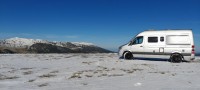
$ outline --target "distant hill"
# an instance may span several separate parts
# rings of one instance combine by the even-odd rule
[[[110,53],[111,51],[104,49],[95,45],[91,43],[81,42],[53,42],[45,40],[39,39],[32,39],[20,38],[17,37],[8,39],[2,40],[0,40],[0,53]]]

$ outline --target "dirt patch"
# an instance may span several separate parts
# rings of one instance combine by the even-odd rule
[[[38,85],[38,87],[44,87],[50,85],[48,83],[45,83]]]
[[[162,74],[171,73],[168,71],[158,71],[156,72],[148,72],[151,73],[157,73]],[[173,75],[172,74],[172,76],[173,76]]]
[[[28,80],[28,82],[33,82],[37,79],[30,79],[32,80]]]
[[[90,65],[95,62],[81,62],[84,64]]]
[[[29,75],[33,73],[33,71],[27,71],[22,73],[24,74],[22,75]]]
[[[134,73],[136,71],[142,71],[144,69],[120,69],[120,70],[129,74]]]
[[[29,70],[34,68],[20,68],[20,70]]]
[[[0,74],[0,80],[4,80],[11,79],[16,79],[20,77],[15,76],[8,76]]]
[[[59,73],[59,71],[57,70],[53,71],[49,72],[51,73]]]
[[[38,77],[43,78],[48,78],[55,77],[57,75],[51,74],[45,74]]]
[[[89,77],[93,77],[93,75],[84,75],[89,78]]]
[[[125,75],[123,74],[112,74],[107,76],[111,77],[120,76],[121,76]]]
[[[81,74],[84,72],[80,71],[78,72],[73,73],[71,77],[67,79],[79,78],[81,78]]]

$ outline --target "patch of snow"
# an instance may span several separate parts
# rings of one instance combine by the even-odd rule
[[[141,86],[143,84],[141,83],[135,83],[134,86]]]
[[[116,53],[88,54],[67,54],[0,54],[0,90],[47,90],[109,90],[163,90],[200,90],[200,81],[199,74],[200,62],[194,62],[186,63],[188,62],[178,63],[172,63],[165,61],[134,60],[130,60],[118,59],[118,55]]]
[[[80,46],[84,45],[89,46],[93,46],[94,44],[93,43],[81,42],[72,42],[70,43],[77,45],[75,46]]]

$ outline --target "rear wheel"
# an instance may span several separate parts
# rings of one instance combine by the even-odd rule
[[[129,60],[133,59],[133,56],[131,52],[125,52],[124,55],[124,59]]]
[[[172,54],[170,58],[170,61],[174,63],[178,63],[182,62],[183,58],[181,57],[183,56],[177,53],[173,54]]]

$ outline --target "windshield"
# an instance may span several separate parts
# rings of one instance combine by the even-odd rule
[[[136,35],[126,44],[129,44],[133,42],[137,35]]]
[[[138,36],[134,39],[132,39],[134,40],[130,42],[129,45],[132,45],[139,44],[143,43],[143,36]]]

